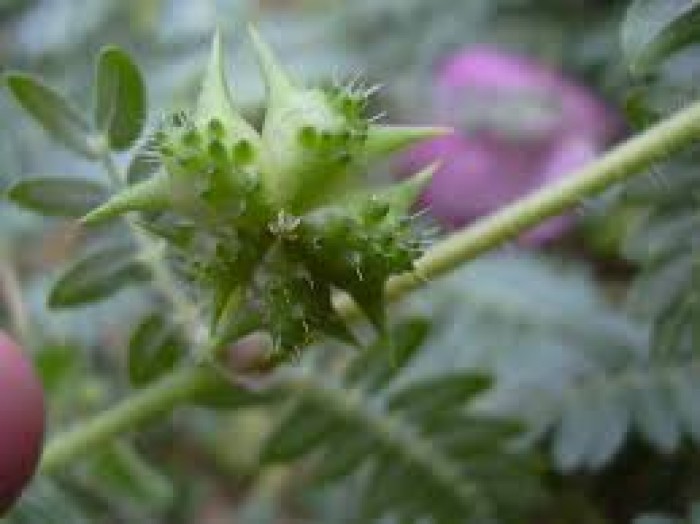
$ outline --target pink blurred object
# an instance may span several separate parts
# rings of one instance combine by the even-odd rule
[[[455,134],[427,141],[411,149],[400,158],[401,174],[410,175],[438,158],[443,165],[421,198],[436,218],[448,227],[459,227],[495,210],[589,162],[621,133],[622,123],[618,115],[588,91],[542,65],[531,60],[486,47],[474,47],[451,56],[437,70],[434,98],[434,123],[455,127]],[[539,245],[559,237],[573,226],[573,216],[561,216],[546,222],[521,237],[523,244]]]

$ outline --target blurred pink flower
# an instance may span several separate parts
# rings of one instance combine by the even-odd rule
[[[410,150],[400,158],[401,174],[410,174],[439,158],[443,164],[421,199],[436,218],[448,227],[458,227],[495,210],[587,163],[619,135],[623,125],[617,114],[585,89],[537,62],[487,47],[474,47],[450,56],[437,70],[434,91],[434,123],[450,125],[456,129],[454,134],[427,141]],[[571,227],[573,219],[570,215],[549,220],[523,236],[521,240],[530,245],[542,244],[559,236]]]

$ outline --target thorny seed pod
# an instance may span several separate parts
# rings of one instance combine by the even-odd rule
[[[290,355],[324,334],[352,343],[354,338],[332,305],[331,295],[334,288],[348,292],[378,329],[384,326],[384,283],[390,275],[411,270],[423,247],[408,212],[434,168],[428,169],[410,180],[375,192],[351,191],[368,163],[425,138],[442,133],[442,129],[380,126],[364,115],[369,91],[338,87],[330,89],[300,87],[288,77],[259,35],[251,29],[250,34],[267,87],[267,111],[261,134],[248,124],[236,109],[224,75],[220,36],[215,36],[210,60],[195,111],[166,118],[152,139],[154,153],[160,160],[160,169],[152,177],[127,188],[83,218],[86,223],[95,223],[132,211],[150,211],[141,218],[144,227],[165,239],[184,276],[207,297],[213,339],[222,346],[257,329],[270,333],[278,356]]]

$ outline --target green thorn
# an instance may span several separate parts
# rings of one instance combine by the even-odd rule
[[[208,125],[210,121],[217,120],[222,122],[227,131],[240,138],[245,138],[257,143],[258,134],[254,129],[237,111],[226,79],[222,38],[218,29],[213,36],[209,61],[203,80],[196,111],[196,120],[201,125]]]
[[[384,333],[386,326],[386,303],[382,284],[378,289],[373,289],[371,285],[356,289],[346,290],[350,295],[355,303],[378,332]]]
[[[442,136],[453,132],[452,128],[438,127],[389,126],[372,125],[369,129],[365,147],[367,159],[373,159],[385,156],[423,140]]]
[[[96,224],[116,217],[130,211],[158,211],[166,208],[170,204],[169,179],[167,175],[161,174],[127,187],[116,194],[104,204],[90,212],[81,219],[82,224]]]
[[[383,218],[387,216],[400,217],[405,215],[417,201],[420,194],[429,183],[437,170],[441,166],[441,161],[436,161],[413,176],[405,180],[393,184],[379,190],[363,191],[349,196],[348,202],[356,210],[372,213],[371,204],[376,203],[378,211],[385,207],[387,211],[376,219]]]
[[[441,163],[438,161],[431,164],[410,178],[389,187],[378,195],[381,200],[388,203],[391,207],[391,212],[403,214],[407,213],[415,203],[423,189],[428,185]]]
[[[282,67],[277,60],[271,48],[262,38],[255,28],[250,24],[248,28],[251,41],[257,56],[257,60],[266,84],[268,95],[268,105],[272,106],[276,104],[296,89]]]

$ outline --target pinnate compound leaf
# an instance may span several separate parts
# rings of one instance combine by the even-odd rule
[[[518,501],[526,508],[539,496],[529,467],[518,456],[504,452],[504,445],[521,426],[501,418],[462,416],[472,398],[488,386],[485,375],[472,373],[448,375],[445,385],[440,384],[440,377],[412,381],[393,393],[372,391],[347,385],[349,381],[337,382],[303,374],[288,385],[287,397],[294,395],[295,404],[277,424],[263,447],[263,463],[292,461],[311,455],[311,481],[323,485],[363,471],[362,492],[357,503],[358,522],[370,522],[387,515],[401,515],[409,522],[418,522],[423,517],[439,524],[457,522],[483,522],[502,510],[510,512],[513,490],[507,479],[513,474],[519,479]],[[421,400],[428,386],[439,393],[437,403],[413,403]],[[412,400],[405,405],[403,400],[389,409],[391,397]],[[491,466],[499,464],[499,473],[494,475]]]

